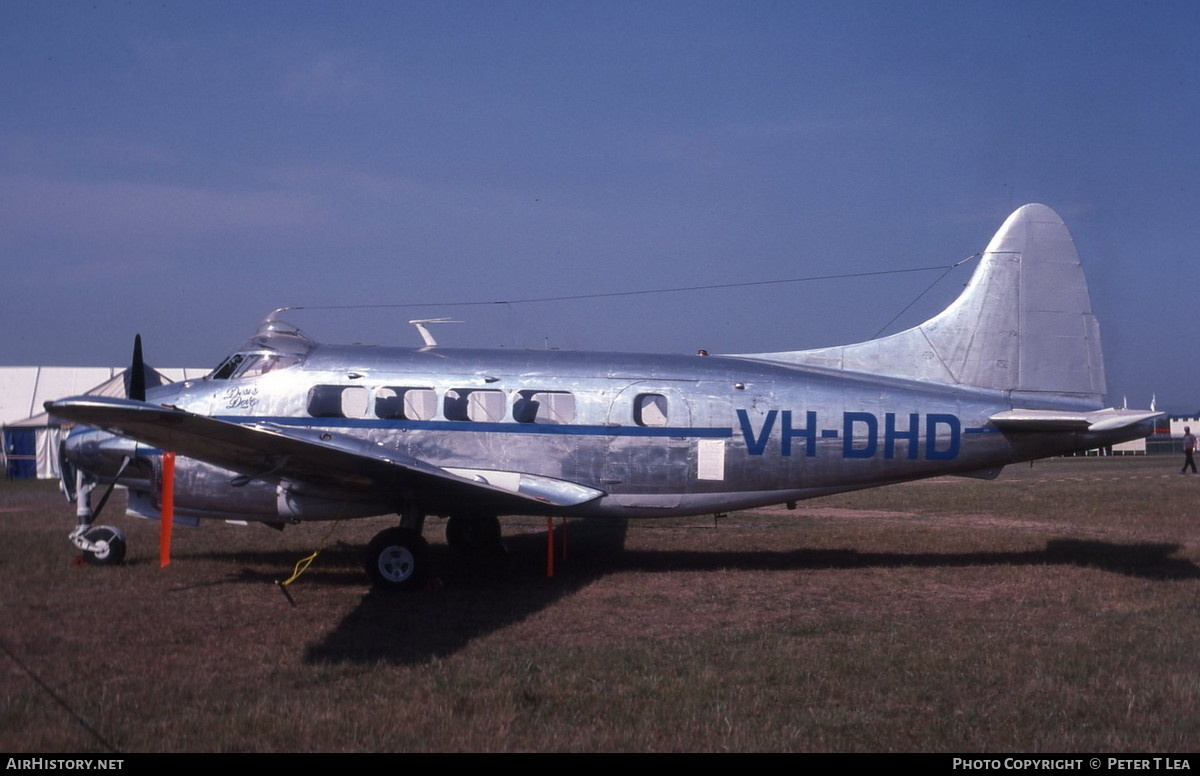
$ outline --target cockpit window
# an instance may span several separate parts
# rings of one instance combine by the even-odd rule
[[[290,355],[273,353],[265,354],[248,354],[238,353],[229,357],[223,362],[210,374],[208,379],[215,380],[255,377],[292,366],[300,361],[299,357]]]
[[[244,358],[243,354],[234,354],[225,359],[209,376],[209,379],[216,380],[230,379],[233,375],[239,365],[243,362]]]
[[[294,356],[275,354],[255,354],[249,356],[236,371],[234,376],[239,378],[254,377],[291,366],[298,363],[300,359]]]

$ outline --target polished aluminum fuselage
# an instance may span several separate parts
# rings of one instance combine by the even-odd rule
[[[255,377],[190,381],[152,390],[147,401],[229,421],[353,436],[439,467],[494,478],[505,472],[521,472],[589,486],[604,495],[572,507],[530,505],[521,512],[585,516],[644,517],[709,513],[793,501],[831,493],[944,474],[994,475],[1004,464],[1100,446],[1115,441],[1095,432],[1005,435],[988,422],[990,415],[1013,408],[1005,392],[945,386],[738,357],[316,345],[297,364]],[[399,511],[409,499],[427,514],[447,514],[477,506],[427,501],[420,492],[398,495],[351,487],[330,488],[263,477],[241,485],[230,484],[241,473],[182,458],[177,465],[176,509],[184,514],[269,521],[359,516]],[[82,466],[95,472],[111,468],[135,443],[98,432],[86,432],[76,445]],[[136,444],[134,470],[124,477],[143,513],[154,511],[159,450]],[[574,408],[569,422],[521,422],[516,418],[520,399],[531,394],[570,395]],[[379,409],[397,387],[434,392],[431,418],[380,417]],[[315,392],[350,388],[358,399],[340,417],[313,417]],[[447,397],[485,390],[496,400],[487,419],[454,413]],[[644,396],[662,397],[666,417],[638,417],[637,402]],[[1095,409],[1062,397],[1042,403],[1045,409]],[[89,458],[85,434],[97,435]]]
[[[107,430],[72,434],[65,454],[93,479],[112,478],[125,457],[133,461],[123,475],[135,511],[155,512],[163,448],[192,456],[177,468],[176,508],[194,515],[280,521],[383,514],[549,514],[583,516],[646,517],[722,512],[944,474],[990,477],[1006,464],[1110,445],[1150,434],[1156,413],[1102,408],[1106,388],[1100,335],[1077,250],[1064,222],[1048,207],[1032,203],[1013,212],[992,239],[964,291],[947,309],[916,327],[876,340],[822,349],[725,356],[335,346],[319,344],[272,314],[254,336],[207,378],[150,391],[145,401],[68,399],[47,407],[79,422]]]

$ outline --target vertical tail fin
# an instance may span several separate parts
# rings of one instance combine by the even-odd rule
[[[755,358],[948,384],[1006,391],[1031,399],[1064,399],[1101,407],[1106,388],[1100,338],[1080,260],[1070,234],[1060,217],[1046,205],[1028,204],[1015,211],[993,237],[964,292],[947,309],[917,327],[890,336],[858,344],[804,351],[756,354]]]

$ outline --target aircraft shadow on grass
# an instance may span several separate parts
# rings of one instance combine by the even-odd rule
[[[561,571],[552,579],[546,579],[544,562],[546,541],[545,533],[525,533],[505,537],[512,561],[504,569],[450,562],[442,564],[445,588],[436,594],[397,595],[374,590],[366,594],[357,608],[318,644],[309,648],[306,658],[309,662],[373,662],[381,660],[402,664],[419,663],[455,653],[479,637],[528,618],[613,571],[613,560],[622,556],[627,528],[626,520],[572,522],[569,527],[569,556],[566,562],[556,561]]]
[[[997,566],[1074,566],[1104,570],[1139,578],[1169,581],[1200,578],[1200,569],[1191,561],[1173,556],[1182,546],[1168,543],[1116,543],[1067,539],[1050,540],[1042,550],[956,553],[909,553],[859,552],[851,549],[729,552],[625,550],[626,526],[623,521],[570,523],[570,556],[552,581],[543,577],[544,534],[523,534],[506,538],[513,561],[505,571],[482,571],[454,563],[445,564],[446,588],[436,594],[397,595],[372,591],[328,635],[307,650],[306,661],[414,664],[453,654],[476,639],[534,615],[607,574],[618,571],[659,572],[730,570],[779,571],[915,567],[928,569]],[[362,584],[356,573],[346,571],[346,584]]]
[[[1183,545],[1168,543],[1137,543],[1127,544],[1069,539],[1050,540],[1042,550],[952,553],[909,553],[861,552],[851,549],[806,549],[777,552],[761,551],[712,553],[697,551],[675,552],[633,551],[625,554],[626,561],[620,566],[645,571],[712,571],[720,569],[758,570],[851,569],[911,567],[918,568],[946,568],[980,566],[1069,565],[1094,568],[1146,579],[1177,580],[1200,578],[1200,568],[1188,559],[1172,557]]]

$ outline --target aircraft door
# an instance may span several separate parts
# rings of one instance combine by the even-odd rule
[[[684,394],[676,388],[648,381],[632,384],[618,393],[609,407],[608,424],[615,431],[607,447],[602,481],[616,502],[625,506],[670,508],[679,505],[691,477],[691,439],[686,435],[692,424],[692,413]]]

